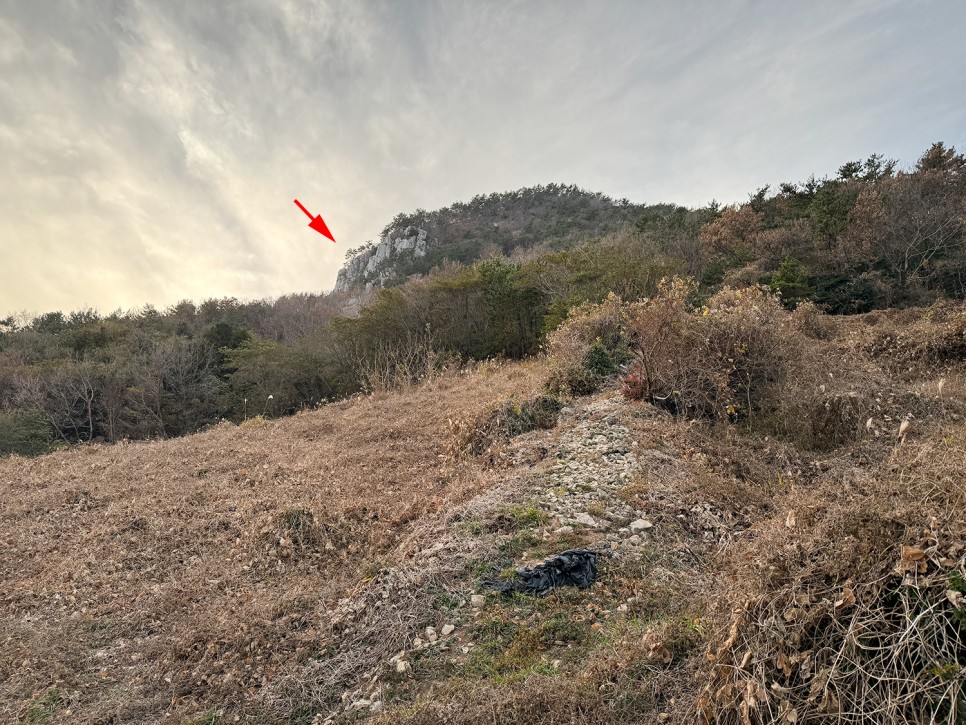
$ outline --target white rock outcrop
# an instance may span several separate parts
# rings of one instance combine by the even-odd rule
[[[426,254],[429,237],[425,230],[411,226],[401,230],[393,229],[376,245],[360,253],[348,261],[339,272],[334,291],[343,291],[363,286],[367,289],[381,287],[394,276],[394,271],[382,263],[401,252],[411,251],[414,257],[421,257]]]

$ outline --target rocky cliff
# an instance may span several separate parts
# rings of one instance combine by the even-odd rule
[[[360,288],[368,289],[385,286],[396,278],[399,267],[399,262],[408,257],[408,261],[425,256],[429,239],[428,233],[424,230],[413,226],[409,226],[403,229],[392,229],[388,231],[378,245],[369,247],[347,261],[344,267],[339,271],[334,291],[343,291]]]

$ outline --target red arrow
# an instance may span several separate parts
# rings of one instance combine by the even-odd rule
[[[312,220],[308,226],[312,228],[335,243],[335,239],[320,215],[313,216],[296,198],[293,202]]]

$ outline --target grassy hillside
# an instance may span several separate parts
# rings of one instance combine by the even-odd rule
[[[966,308],[953,304],[834,318],[806,306],[790,313],[761,290],[725,291],[696,308],[679,281],[644,303],[614,299],[579,309],[548,341],[549,357],[449,372],[398,390],[357,397],[278,421],[251,420],[168,441],[80,446],[31,459],[0,459],[0,720],[28,722],[310,722],[621,723],[648,722],[961,722],[966,708],[966,368]],[[594,587],[538,598],[481,592],[480,577],[512,578],[514,568],[579,545],[601,551],[601,575]]]
[[[64,721],[69,709],[78,722],[152,722],[171,712],[179,718],[229,704],[232,711],[258,711],[259,690],[330,649],[334,638],[328,610],[353,587],[391,561],[420,528],[480,492],[487,483],[478,465],[447,459],[448,418],[472,414],[501,395],[530,394],[536,383],[531,365],[508,368],[488,367],[406,393],[359,398],[274,423],[255,418],[240,426],[227,423],[193,436],[164,442],[79,447],[34,459],[15,457],[0,460],[0,573],[0,721],[38,721],[44,698],[56,702],[50,722]]]

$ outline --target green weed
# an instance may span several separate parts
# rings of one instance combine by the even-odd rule
[[[52,687],[46,691],[43,695],[36,698],[28,705],[25,716],[25,721],[34,725],[42,725],[50,722],[56,710],[63,700],[63,695],[60,689],[56,687]]]

